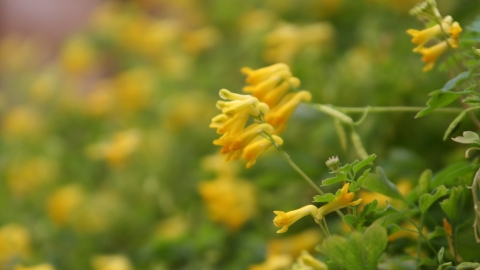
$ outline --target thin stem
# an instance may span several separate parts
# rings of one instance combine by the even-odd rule
[[[407,220],[408,221],[416,228],[419,234],[425,241],[431,250],[436,254],[438,253],[436,250],[425,235],[423,233],[420,227],[412,220],[411,220],[409,216],[404,213],[400,211],[397,212],[404,216]],[[422,215],[423,217],[423,214]]]
[[[417,246],[417,261],[420,261],[421,243],[421,241],[418,241]],[[419,227],[422,228],[424,219],[424,215],[422,214],[420,218],[419,225]],[[420,237],[421,232],[422,234],[421,230],[422,229],[418,230],[419,236],[419,239]]]
[[[480,213],[478,204],[477,193],[477,189],[479,184],[478,181],[480,177],[480,168],[475,174],[471,189],[472,189],[472,195],[473,199],[474,207],[475,220],[473,225],[474,229],[474,235],[477,243],[480,243],[480,238],[478,235],[478,221],[480,218]]]
[[[298,172],[307,183],[316,191],[321,195],[325,195],[325,194],[304,172],[297,166],[286,152],[280,148],[280,147],[275,141],[271,135],[267,133],[265,133],[268,137],[273,143],[274,146],[276,147],[280,154],[294,170]],[[340,210],[336,210],[336,213],[343,219],[344,215],[343,214]]]
[[[331,106],[334,108],[345,113],[365,113],[366,110],[370,113],[374,113],[395,112],[418,112],[428,107],[413,107],[403,106],[381,107],[373,107],[369,106],[365,107],[336,107]],[[464,110],[460,108],[438,108],[434,110],[437,112],[450,113],[458,113]],[[314,104],[314,108],[315,106],[317,104]]]

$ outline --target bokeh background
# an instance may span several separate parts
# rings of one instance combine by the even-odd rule
[[[301,220],[284,235],[276,235],[272,210],[292,210],[309,203],[315,194],[275,151],[264,154],[249,171],[242,162],[224,163],[212,141],[218,136],[207,125],[218,112],[215,105],[221,87],[240,93],[245,77],[238,71],[245,66],[257,68],[280,62],[289,64],[294,75],[302,81],[301,88],[311,91],[314,102],[342,106],[424,106],[428,93],[442,86],[449,79],[442,68],[423,74],[420,56],[412,53],[413,46],[405,31],[410,28],[421,29],[424,23],[407,14],[418,0],[288,0],[282,1],[224,0],[63,1],[1,0],[0,8],[0,269],[85,269],[108,270],[147,269],[282,269],[304,249],[312,250],[321,238],[318,228],[311,220]],[[409,187],[426,167],[436,171],[449,163],[463,160],[464,148],[450,141],[442,142],[444,130],[455,116],[438,113],[416,120],[413,113],[389,113],[370,115],[358,129],[367,152],[377,154],[376,164],[383,166],[391,180]],[[328,177],[327,157],[339,155],[341,161],[350,162],[358,158],[352,147],[343,150],[332,119],[306,106],[300,106],[283,135],[285,149],[306,173],[317,181]],[[443,15],[450,15],[464,27],[480,14],[478,1],[439,1],[438,6]],[[339,233],[344,229],[333,217],[329,221]],[[460,130],[468,130],[471,125],[467,120]]]

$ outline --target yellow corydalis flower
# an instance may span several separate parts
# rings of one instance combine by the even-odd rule
[[[290,117],[301,102],[311,100],[311,95],[308,91],[292,92],[288,91],[293,90],[300,86],[300,80],[292,75],[292,74],[287,64],[279,63],[267,67],[254,70],[248,67],[241,68],[242,73],[247,74],[246,82],[249,84],[243,88],[244,92],[250,93],[260,101],[268,105],[272,109],[264,115],[267,122],[275,128],[274,134],[279,134],[283,132]]]
[[[422,48],[418,51],[423,55],[422,57],[422,61],[426,63],[426,65],[423,69],[424,72],[431,70],[434,66],[436,61],[440,56],[444,54],[448,47],[449,46],[453,48],[458,48],[458,42],[452,38],[447,39],[449,40],[445,40],[431,47],[427,48]]]
[[[291,225],[300,219],[308,215],[317,216],[318,209],[316,206],[312,205],[308,205],[303,207],[296,210],[290,211],[286,213],[282,211],[275,211],[273,212],[277,215],[274,219],[273,222],[276,227],[282,227],[281,229],[276,232],[278,233],[282,233],[286,232]]]
[[[342,188],[339,195],[334,199],[325,205],[319,208],[315,217],[318,220],[322,220],[324,216],[332,212],[348,206],[355,206],[361,203],[362,199],[358,199],[358,200],[351,202],[354,198],[354,193],[350,192],[348,192],[349,184],[350,183],[346,183]]]
[[[460,33],[463,31],[458,22],[453,22],[452,16],[446,16],[441,23],[422,30],[408,29],[407,33],[412,36],[412,43],[419,45],[412,50],[423,55],[422,60],[426,65],[423,69],[424,72],[431,70],[434,66],[435,62],[449,47],[454,48],[458,48],[459,43],[458,40]],[[444,40],[430,47],[426,48],[423,46],[435,37],[444,33]]]
[[[222,114],[215,116],[212,120],[210,127],[217,129],[217,133],[223,135],[212,143],[216,145],[222,146],[221,153],[227,155],[226,161],[239,159],[243,155],[244,158],[248,160],[247,168],[250,168],[255,162],[257,157],[264,151],[274,143],[270,139],[256,140],[256,138],[262,135],[271,135],[274,129],[271,125],[260,120],[269,110],[268,105],[259,101],[257,98],[250,95],[242,95],[233,93],[223,88],[220,92],[220,97],[225,100],[217,101],[217,108],[221,110]],[[284,141],[278,137],[272,137],[276,144],[281,145]],[[250,117],[255,117],[255,122],[245,127]]]
[[[407,31],[408,34],[412,36],[412,38],[411,42],[418,45],[417,47],[413,49],[414,52],[418,52],[427,42],[438,35],[442,33],[442,29],[446,34],[448,32],[453,20],[451,16],[446,16],[441,25],[437,24],[431,27],[427,28],[423,30],[409,29]]]
[[[273,221],[274,225],[278,227],[283,227],[276,233],[282,233],[286,232],[291,225],[300,219],[308,215],[312,215],[317,223],[322,220],[324,216],[334,211],[350,206],[355,206],[361,203],[362,199],[359,199],[355,201],[351,201],[354,199],[354,193],[348,192],[349,182],[342,187],[338,196],[337,196],[331,201],[325,205],[319,208],[313,205],[308,205],[296,210],[291,211],[286,213],[282,211],[273,211],[277,215]]]

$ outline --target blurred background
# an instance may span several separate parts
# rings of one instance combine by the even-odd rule
[[[136,269],[283,269],[304,249],[313,250],[321,237],[314,221],[301,220],[284,235],[276,235],[272,210],[292,210],[309,203],[315,194],[275,151],[263,155],[249,171],[243,162],[224,163],[212,141],[218,136],[208,127],[211,118],[219,113],[215,107],[221,87],[240,93],[246,78],[238,71],[245,66],[257,68],[280,62],[290,64],[293,73],[312,94],[314,102],[339,106],[424,106],[428,93],[442,86],[448,78],[439,71],[423,72],[420,56],[412,53],[413,46],[405,31],[410,28],[421,29],[424,23],[407,14],[418,0],[294,0],[276,1],[230,0],[154,0],[120,1],[0,0],[0,269],[80,269],[113,270]],[[415,120],[412,113],[371,114],[358,130],[368,153],[377,153],[376,164],[383,166],[392,181],[411,186],[426,167],[436,171],[449,163],[463,160],[464,149],[451,141],[442,142],[443,132],[455,115],[434,114]],[[328,177],[328,169],[324,164],[329,157],[337,154],[344,163],[358,159],[353,149],[342,150],[332,119],[305,106],[300,106],[283,134],[284,148],[307,174],[317,181]],[[478,15],[480,7],[476,1],[466,0],[456,1],[438,0],[441,15],[450,15],[464,27]],[[471,125],[467,120],[459,130],[468,130]],[[341,232],[342,226],[330,226]],[[337,222],[333,216],[328,222]]]

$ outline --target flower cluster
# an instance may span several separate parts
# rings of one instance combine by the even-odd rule
[[[222,113],[213,118],[210,127],[217,128],[217,133],[223,136],[213,142],[216,145],[222,146],[221,153],[227,155],[227,161],[232,160],[236,160],[242,157],[249,161],[246,168],[250,168],[255,162],[257,157],[264,151],[274,143],[268,136],[271,136],[277,145],[283,144],[283,140],[279,137],[271,134],[275,131],[273,126],[261,120],[262,117],[268,113],[269,109],[268,105],[258,100],[257,98],[250,95],[242,95],[233,93],[223,88],[220,92],[220,97],[227,101],[217,101],[217,108],[223,111]],[[251,117],[255,118],[255,122],[247,126],[247,122]],[[262,134],[267,136],[263,139]]]
[[[449,47],[454,48],[458,48],[459,44],[458,39],[462,29],[458,22],[453,22],[452,16],[446,16],[440,23],[422,30],[408,29],[407,33],[412,36],[412,42],[418,46],[412,50],[423,55],[422,60],[426,65],[423,69],[423,71],[428,71],[432,69],[437,58],[443,54]],[[446,35],[444,40],[430,47],[424,47],[427,42],[442,34]]]
[[[301,102],[311,100],[311,93],[305,90],[296,92],[290,91],[300,86],[300,80],[292,75],[292,74],[287,64],[279,63],[267,67],[254,70],[248,67],[244,67],[241,71],[247,75],[246,81],[249,85],[243,88],[244,92],[250,93],[260,101],[265,103],[272,109],[264,115],[267,123],[274,127],[274,134],[279,134],[283,132],[290,117]]]
[[[318,222],[322,220],[324,216],[332,212],[348,206],[355,206],[361,203],[362,199],[360,199],[353,201],[354,197],[354,193],[348,192],[349,182],[342,187],[338,196],[337,196],[331,201],[325,205],[319,208],[313,205],[308,205],[296,210],[291,211],[286,213],[282,211],[273,211],[277,215],[273,221],[274,225],[278,227],[283,227],[276,233],[283,233],[287,231],[290,225],[291,225],[300,219],[308,215],[312,215],[315,219]]]

